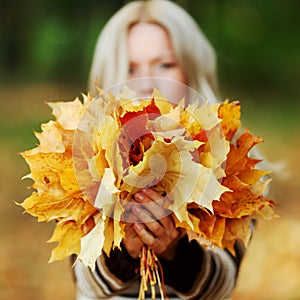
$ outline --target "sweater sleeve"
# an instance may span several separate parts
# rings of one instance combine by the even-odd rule
[[[237,257],[235,258],[226,250],[218,248],[204,248],[195,240],[189,242],[186,235],[179,243],[175,258],[171,262],[160,259],[164,273],[165,282],[168,286],[172,287],[178,296],[183,299],[225,299],[231,295],[235,286],[238,271],[240,263],[245,251],[244,247],[236,242]]]
[[[89,268],[85,266],[79,261],[74,265],[73,270],[74,277],[77,289],[80,294],[93,299],[106,299],[111,296],[120,294],[123,291],[131,286],[138,278],[139,259],[134,259],[127,253],[125,247],[121,250],[117,249],[112,250],[109,257],[103,252],[96,262],[95,271],[93,271]]]

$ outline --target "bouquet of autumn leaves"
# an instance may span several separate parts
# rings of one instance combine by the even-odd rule
[[[166,99],[155,88],[151,99],[136,99],[134,92],[125,87],[116,95],[103,93],[94,98],[90,95],[83,95],[83,102],[78,97],[74,101],[48,103],[56,119],[41,125],[42,133],[35,133],[39,141],[38,146],[21,154],[28,164],[31,172],[27,177],[35,181],[32,186],[35,190],[21,205],[26,212],[38,218],[39,222],[57,221],[53,235],[49,241],[58,243],[51,256],[50,261],[61,260],[74,253],[87,266],[94,269],[96,259],[104,250],[108,256],[112,248],[119,247],[125,233],[122,218],[127,202],[131,201],[134,194],[144,187],[151,187],[162,195],[166,207],[172,216],[177,227],[185,229],[190,239],[198,239],[204,245],[226,248],[234,255],[234,244],[237,239],[247,246],[251,233],[251,221],[258,216],[268,218],[274,215],[272,208],[275,202],[263,196],[271,179],[265,179],[270,172],[255,167],[260,160],[249,156],[249,150],[263,139],[252,135],[248,130],[237,136],[237,132],[241,125],[240,116],[240,103],[236,101],[211,105],[204,103],[184,104],[184,100],[176,104],[172,103],[172,99]],[[143,249],[141,256],[141,295],[147,288],[148,283],[161,285],[156,256],[150,249]]]

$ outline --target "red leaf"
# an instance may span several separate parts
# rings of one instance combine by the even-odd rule
[[[161,113],[159,109],[156,105],[154,100],[153,98],[151,102],[146,108],[145,106],[144,110],[148,115],[150,120],[154,120],[155,119],[159,116],[161,115]]]

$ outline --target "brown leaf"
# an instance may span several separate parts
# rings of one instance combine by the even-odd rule
[[[214,201],[213,204],[214,213],[227,218],[239,218],[253,215],[262,209],[263,207],[273,205],[271,200],[262,196],[263,195],[257,195],[253,194],[250,190],[246,189],[241,189],[243,190],[232,192],[226,192],[222,194],[220,201]]]
[[[234,245],[236,240],[240,241],[241,242],[247,247],[248,244],[252,233],[251,226],[252,218],[250,217],[243,217],[245,218],[235,219],[227,219],[226,222],[226,226],[224,235],[222,243],[223,243],[223,247],[227,249],[231,252],[232,255],[235,255]]]

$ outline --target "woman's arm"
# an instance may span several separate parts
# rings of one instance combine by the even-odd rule
[[[237,276],[239,268],[240,262],[245,252],[245,248],[240,243],[236,243],[236,250],[237,254],[235,258],[227,251],[219,248],[204,248],[195,240],[189,241],[186,235],[179,243],[175,257],[172,261],[168,261],[160,259],[164,271],[165,283],[173,288],[177,295],[183,299],[226,299],[231,295],[235,286]]]

